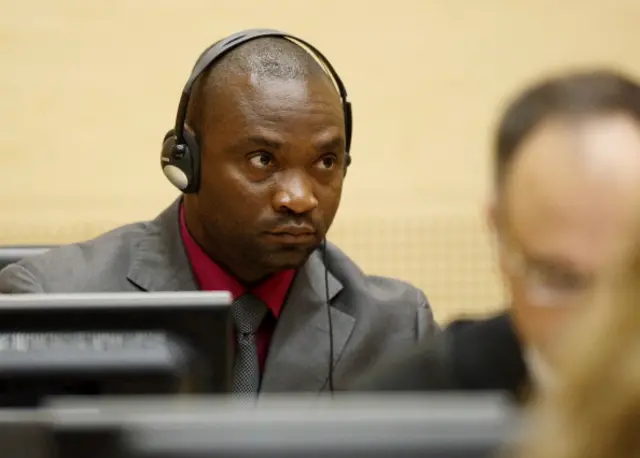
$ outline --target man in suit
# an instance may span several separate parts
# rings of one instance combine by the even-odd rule
[[[338,208],[348,160],[349,135],[344,104],[331,76],[306,49],[281,36],[259,36],[229,50],[197,77],[188,106],[184,133],[189,151],[177,145],[177,131],[170,132],[165,139],[163,162],[168,179],[185,192],[155,220],[121,227],[92,240],[58,248],[7,267],[0,274],[0,293],[140,291],[229,290],[234,298],[233,312],[240,329],[238,313],[264,314],[256,330],[244,331],[251,339],[237,343],[234,391],[288,392],[301,391],[314,392],[343,387],[380,360],[386,351],[405,349],[438,330],[424,293],[402,281],[365,275],[344,252],[324,240]],[[185,168],[183,161],[198,149],[199,163]],[[219,42],[216,46],[230,46],[241,34]],[[334,362],[332,377],[328,377],[330,361]],[[195,176],[188,177],[191,168],[196,170]]]
[[[555,358],[566,327],[595,289],[607,267],[616,262],[621,251],[640,231],[640,85],[625,76],[606,70],[570,74],[545,80],[524,91],[509,106],[500,124],[495,145],[495,192],[488,214],[498,249],[500,268],[510,299],[507,312],[486,320],[463,320],[452,323],[443,335],[427,342],[410,357],[398,356],[400,362],[363,382],[370,389],[504,389],[519,397],[532,390],[553,383]],[[445,374],[434,381],[433,372]]]

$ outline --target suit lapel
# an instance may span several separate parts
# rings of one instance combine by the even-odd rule
[[[330,339],[325,286],[325,266],[317,250],[298,273],[293,283],[279,319],[270,347],[262,382],[261,392],[290,391],[321,391],[328,380],[330,353]],[[333,332],[334,368],[339,360],[355,324],[355,318],[331,306],[330,310]],[[329,271],[328,275],[329,297],[330,303],[342,289],[342,285]]]
[[[143,236],[136,239],[132,242],[132,261],[127,276],[128,280],[143,291],[188,291],[197,289],[189,262],[181,239],[179,223],[179,210],[181,199],[178,199],[154,220],[148,223]]]

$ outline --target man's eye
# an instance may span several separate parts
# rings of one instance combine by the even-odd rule
[[[273,164],[273,157],[269,153],[261,152],[257,153],[250,157],[249,162],[255,167],[260,168],[264,168],[268,167]]]
[[[318,163],[318,165],[320,168],[328,170],[333,168],[335,165],[337,161],[336,157],[332,155],[327,155],[322,158]]]
[[[544,276],[547,284],[552,287],[559,290],[571,291],[580,290],[585,286],[586,282],[582,277],[569,273],[552,271],[554,272],[546,272]]]

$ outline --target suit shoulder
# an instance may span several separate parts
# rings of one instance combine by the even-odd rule
[[[438,334],[440,330],[425,294],[418,288],[405,281],[387,277],[366,274],[343,252],[333,245],[326,244],[329,257],[329,271],[344,285],[339,297],[339,307],[356,318],[362,328],[372,335],[389,337],[385,341],[389,351],[396,347],[413,346],[415,342]],[[379,342],[384,341],[379,337]]]
[[[0,272],[0,283],[11,291],[13,282],[22,282],[28,275],[37,285],[39,290],[46,292],[67,292],[61,290],[60,285],[64,285],[63,290],[84,290],[88,288],[96,288],[105,271],[112,269],[116,266],[127,264],[130,253],[130,247],[133,240],[143,233],[148,223],[140,222],[119,227],[86,241],[55,247],[42,254],[28,257],[8,266]]]
[[[331,262],[331,272],[344,284],[342,285],[360,295],[366,295],[374,302],[380,306],[387,307],[392,307],[397,311],[404,309],[410,313],[415,313],[417,308],[430,308],[426,295],[422,290],[405,281],[393,278],[375,275],[366,275],[344,252],[332,245],[328,245]]]
[[[479,317],[462,316],[450,321],[446,327],[446,331],[453,334],[464,332],[492,332],[496,330],[509,329],[512,327],[511,320],[508,313],[502,312],[501,312],[487,316]]]

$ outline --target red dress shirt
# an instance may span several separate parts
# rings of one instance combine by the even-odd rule
[[[215,263],[203,250],[193,238],[187,228],[184,213],[181,206],[180,213],[180,226],[181,236],[187,256],[190,262],[196,282],[200,289],[204,291],[229,291],[234,300],[247,292],[251,293],[264,302],[271,312],[264,319],[256,335],[260,367],[262,372],[268,353],[271,337],[275,328],[276,322],[295,274],[295,270],[286,270],[270,277],[248,290],[245,286]]]

